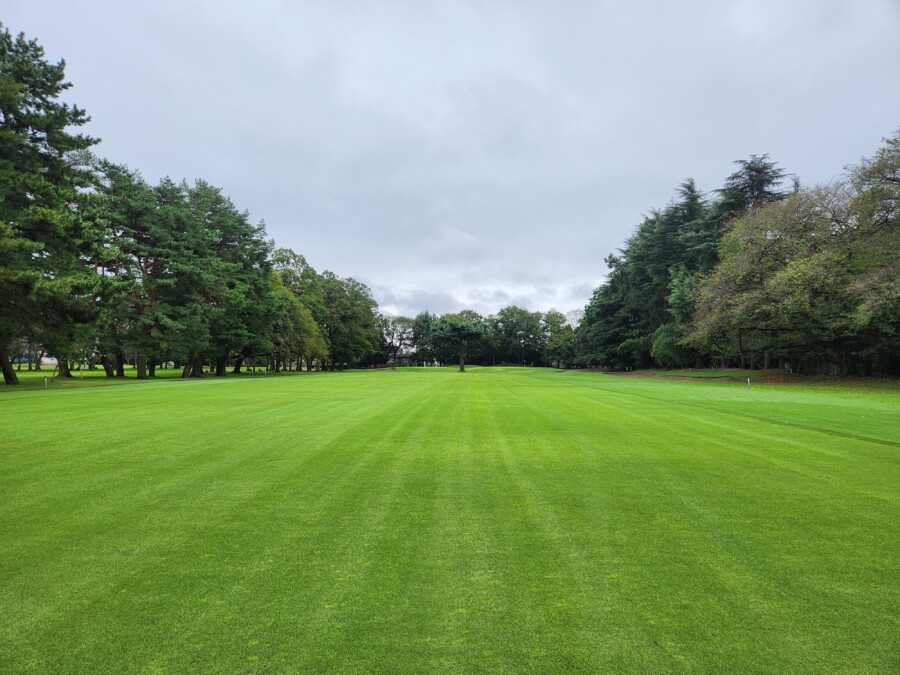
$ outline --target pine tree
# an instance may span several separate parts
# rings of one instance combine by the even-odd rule
[[[78,189],[90,184],[90,172],[80,165],[80,153],[98,140],[68,130],[88,123],[86,112],[57,100],[70,85],[64,79],[65,62],[49,63],[40,44],[21,35],[14,37],[0,23],[0,364],[7,385],[18,381],[9,361],[8,348],[17,338],[39,332],[54,343],[57,358],[68,358],[66,340],[74,340],[74,323],[87,320],[89,314],[84,303],[90,281],[79,258],[87,235],[75,204]]]

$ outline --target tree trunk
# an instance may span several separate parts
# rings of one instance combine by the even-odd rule
[[[204,358],[196,358],[193,362],[190,377],[195,378],[204,378],[203,366],[204,367]]]
[[[68,362],[66,358],[58,358],[58,377],[69,379],[73,377],[70,371]]]
[[[19,384],[18,378],[13,368],[7,352],[5,348],[0,348],[0,367],[3,373],[4,381],[6,385],[15,385]]]
[[[44,351],[38,351],[35,355],[35,364],[34,371],[42,371],[42,360],[44,355]]]
[[[223,377],[227,375],[227,356],[221,356],[216,360],[215,369],[215,375],[218,377]]]
[[[148,378],[156,378],[156,369],[157,365],[155,359],[151,359],[148,363]]]
[[[125,358],[123,354],[118,351],[115,355],[115,363],[116,377],[125,378],[124,366],[125,368]]]
[[[465,372],[465,350],[460,349],[459,354],[459,372]]]
[[[840,377],[846,377],[849,373],[848,353],[846,349],[840,349],[838,352],[838,364],[837,362],[838,369],[838,373]]]
[[[136,377],[140,380],[148,379],[147,378],[146,358],[142,356],[138,356],[135,361],[137,373]]]
[[[181,374],[182,379],[190,377],[191,373],[191,362],[189,359],[185,364],[182,371],[182,376]]]
[[[113,367],[107,355],[101,355],[101,364],[105,372],[106,377],[113,378],[115,374]]]
[[[240,374],[242,369],[243,361],[243,357],[237,357],[234,364],[233,371],[232,369],[233,374]]]
[[[763,370],[769,370],[771,365],[770,352],[768,349],[765,349],[763,355]]]

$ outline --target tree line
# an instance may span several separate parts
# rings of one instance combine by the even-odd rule
[[[63,63],[48,63],[38,42],[10,34],[0,23],[0,364],[6,384],[15,384],[23,361],[38,368],[44,354],[56,358],[60,377],[70,377],[70,363],[103,369],[108,377],[122,377],[129,363],[140,378],[154,377],[157,367],[179,367],[183,377],[220,376],[251,366],[277,371],[410,364],[592,366],[616,369],[701,366],[780,367],[799,372],[890,374],[900,371],[900,285],[898,215],[900,208],[900,131],[885,141],[884,146],[829,185],[805,188],[765,155],[742,160],[721,188],[706,196],[690,178],[681,183],[671,204],[646,216],[620,251],[605,258],[610,272],[582,313],[534,312],[513,305],[486,317],[470,310],[436,316],[425,310],[414,317],[382,316],[368,287],[354,279],[316,271],[302,255],[267,240],[264,223],[252,224],[221,190],[202,180],[148,184],[136,170],[97,157],[90,151],[99,140],[76,131],[90,120],[84,110],[58,101],[67,88]]]
[[[486,319],[471,311],[437,317],[425,311],[413,319],[382,316],[369,288],[355,279],[317,271],[298,253],[267,240],[264,223],[252,224],[222,191],[204,180],[175,182],[167,177],[151,186],[136,171],[96,156],[90,151],[99,140],[73,131],[90,121],[85,111],[58,101],[69,85],[64,78],[64,63],[47,63],[41,45],[2,28],[0,32],[0,274],[0,364],[6,384],[16,384],[22,363],[39,368],[44,355],[56,358],[59,377],[70,377],[73,364],[104,370],[107,377],[124,377],[127,364],[133,366],[139,379],[155,377],[157,367],[180,367],[183,377],[222,376],[249,366],[271,370],[330,369],[393,363],[464,363],[466,358],[482,363],[565,363],[575,331],[560,312],[537,313],[511,306]]]
[[[575,331],[576,319],[553,309],[543,313],[530,311],[514,305],[499,310],[496,314],[485,317],[471,309],[439,316],[426,311],[421,312],[413,318],[400,316],[382,317],[385,340],[385,362],[395,364],[459,364],[462,371],[466,362],[484,365],[518,365],[562,367],[573,364],[576,351]]]
[[[799,374],[884,375],[900,373],[900,174],[900,130],[872,156],[849,168],[844,177],[829,184],[803,188],[797,179],[785,190],[786,172],[764,155],[736,162],[738,168],[711,197],[701,193],[691,178],[679,185],[676,199],[663,209],[650,212],[618,253],[605,258],[610,271],[607,281],[594,291],[578,331],[580,358],[587,364],[615,368],[714,366],[752,368],[780,367]]]
[[[0,366],[7,385],[18,382],[14,360],[38,367],[44,354],[57,359],[59,377],[69,377],[72,362],[103,369],[109,377],[123,376],[126,363],[133,365],[139,378],[153,377],[160,364],[182,368],[184,377],[201,377],[207,367],[218,376],[256,363],[273,370],[367,364],[378,358],[382,342],[376,304],[365,284],[327,272],[317,273],[301,255],[268,242],[263,223],[253,225],[221,190],[204,181],[176,182],[166,178],[151,187],[137,172],[95,156],[90,150],[99,140],[74,131],[90,120],[84,110],[58,101],[70,84],[64,80],[64,63],[47,63],[41,45],[0,27]]]

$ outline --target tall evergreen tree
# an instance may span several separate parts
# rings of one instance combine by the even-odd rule
[[[443,344],[448,348],[454,350],[458,357],[459,371],[464,373],[467,354],[470,345],[485,335],[487,328],[482,318],[473,312],[465,311],[459,313],[443,315],[432,324],[431,331],[433,341],[439,345]]]
[[[49,63],[40,44],[21,35],[14,37],[0,23],[0,367],[7,385],[19,382],[9,360],[9,348],[17,338],[39,332],[53,345],[57,358],[69,358],[67,340],[75,340],[71,326],[90,317],[85,301],[91,281],[80,262],[86,239],[91,238],[76,207],[78,189],[90,185],[90,172],[80,164],[79,153],[98,141],[89,136],[69,131],[90,121],[84,110],[58,101],[70,84],[65,81],[65,62]]]

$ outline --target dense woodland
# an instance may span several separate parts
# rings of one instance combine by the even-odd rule
[[[90,120],[85,111],[58,100],[67,88],[63,63],[49,64],[39,43],[0,29],[0,362],[6,384],[17,384],[17,370],[39,368],[44,355],[56,359],[59,377],[69,377],[73,367],[102,368],[109,377],[123,377],[126,365],[133,365],[139,378],[153,377],[158,367],[179,367],[184,377],[221,376],[247,368],[307,370],[427,363],[463,363],[601,367],[608,368],[732,366],[787,369],[804,373],[879,375],[900,373],[900,132],[832,184],[805,188],[765,155],[741,160],[722,187],[705,196],[690,178],[680,185],[673,203],[648,215],[618,253],[605,258],[610,272],[582,313],[534,312],[513,305],[485,318],[470,310],[439,316],[424,311],[412,318],[381,315],[369,289],[357,280],[315,270],[300,253],[276,246],[221,190],[201,180],[147,184],[138,172],[95,156],[97,140],[76,131]]]
[[[710,198],[702,194],[690,178],[680,185],[675,202],[647,216],[619,254],[606,258],[610,271],[607,282],[594,292],[579,330],[579,346],[584,362],[613,368],[706,366],[781,367],[800,373],[880,375],[900,372],[900,135],[898,131],[871,157],[848,169],[846,177],[825,185],[803,188],[795,177],[789,189],[784,189],[785,172],[764,155],[736,162],[738,168]]]

